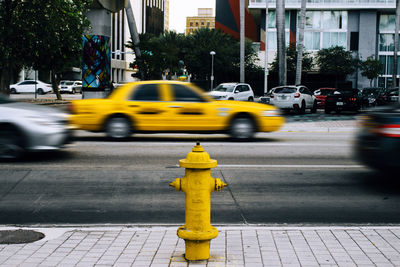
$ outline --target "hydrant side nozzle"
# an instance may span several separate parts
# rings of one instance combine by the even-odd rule
[[[176,191],[181,191],[181,178],[176,178],[173,182],[169,183],[169,186],[174,187]]]
[[[219,191],[223,188],[227,186],[228,185],[220,180],[222,179],[216,178],[215,181],[215,190],[218,191]]]

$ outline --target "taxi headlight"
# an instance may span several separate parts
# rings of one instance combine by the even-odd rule
[[[267,117],[274,117],[281,116],[281,115],[280,111],[276,109],[271,109],[273,110],[268,110],[262,111],[262,116]]]

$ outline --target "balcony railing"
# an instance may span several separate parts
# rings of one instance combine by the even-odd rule
[[[344,8],[342,9],[351,8],[357,8],[362,9],[371,8],[395,8],[395,0],[307,0],[307,7],[314,8],[329,9],[333,7]],[[249,8],[261,8],[265,7],[265,0],[249,0]],[[290,8],[291,7],[300,7],[301,3],[301,0],[285,0],[285,6]],[[275,8],[276,0],[268,0],[269,5],[271,8]]]

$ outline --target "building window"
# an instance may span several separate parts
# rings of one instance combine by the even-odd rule
[[[306,11],[305,28],[308,29],[320,29],[321,27],[321,12],[312,12],[308,11],[307,13]],[[298,21],[300,20],[300,16],[299,19]],[[300,15],[300,13],[298,14]]]
[[[308,50],[319,50],[322,48],[327,48],[335,46],[341,46],[345,48],[347,47],[347,11],[306,11],[306,19],[304,35],[305,41],[304,47]],[[298,26],[300,19],[300,12],[298,12]]]
[[[382,31],[393,31],[394,33],[395,27],[395,15],[382,15],[380,16],[379,25],[379,30]]]
[[[387,52],[394,51],[394,34],[379,34],[379,51],[382,52]],[[398,49],[400,52],[400,41],[399,43]]]
[[[323,14],[323,29],[347,29],[347,12],[343,11],[324,11]]]
[[[268,50],[276,51],[277,49],[277,32],[275,31],[270,31],[269,29],[268,34]],[[287,48],[289,45],[289,34],[288,30],[285,34],[285,41]]]
[[[319,50],[320,46],[320,32],[305,32],[304,35],[304,47],[308,50]]]
[[[353,51],[358,51],[359,43],[359,32],[351,32],[350,35],[350,50]]]
[[[268,28],[276,28],[276,12],[273,10],[268,12]],[[287,10],[285,13],[285,28],[288,29],[289,29],[290,25],[290,18],[289,13]]]

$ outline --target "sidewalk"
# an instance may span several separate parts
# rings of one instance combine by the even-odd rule
[[[357,120],[340,120],[330,121],[326,121],[304,122],[288,122],[284,124],[280,131],[285,132],[353,132],[357,130]]]
[[[211,242],[210,259],[206,261],[197,261],[187,262],[183,256],[185,248],[184,241],[178,238],[176,234],[177,226],[160,227],[156,226],[146,226],[142,227],[132,226],[110,226],[112,227],[66,228],[28,228],[44,233],[47,237],[34,243],[24,244],[0,245],[0,266],[137,266],[152,266],[156,267],[167,266],[244,266],[252,267],[263,266],[394,266],[400,266],[400,226],[340,227],[285,227],[217,226],[220,235]],[[18,229],[9,227],[1,227],[0,231]]]

